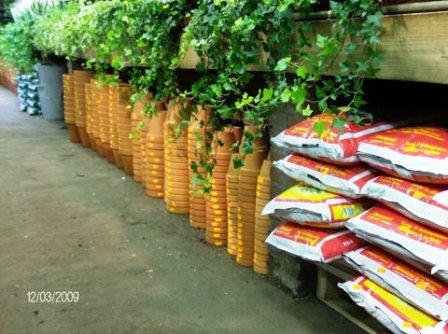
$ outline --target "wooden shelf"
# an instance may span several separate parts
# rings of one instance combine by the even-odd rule
[[[430,12],[406,14],[386,15],[383,20],[384,32],[382,36],[381,45],[384,52],[385,60],[375,78],[384,79],[426,82],[448,84],[448,10],[438,12]],[[188,69],[194,69],[198,61],[198,57],[193,51],[189,51],[181,63],[181,68]],[[331,20],[316,20],[313,26],[313,34],[324,33],[330,29]],[[265,71],[266,67],[262,63],[249,67],[254,71]]]

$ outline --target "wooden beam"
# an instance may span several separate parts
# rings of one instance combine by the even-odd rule
[[[381,41],[381,47],[384,52],[385,60],[375,78],[384,79],[426,82],[448,84],[448,11],[392,15],[385,16],[383,20],[384,31]],[[313,34],[324,33],[331,27],[331,20],[314,21],[313,28]],[[182,62],[182,68],[194,68],[198,60],[197,56],[191,50]],[[266,67],[258,65],[253,65],[250,70],[264,71]]]

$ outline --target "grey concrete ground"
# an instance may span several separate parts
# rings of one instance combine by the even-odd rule
[[[201,233],[189,228],[186,218],[167,214],[162,201],[146,198],[141,186],[91,151],[68,141],[63,123],[45,121],[18,111],[15,96],[0,87],[0,333],[270,333],[359,333],[358,329],[314,298],[304,301],[296,301],[289,295],[255,274],[249,269],[240,267],[221,249],[213,248],[201,242]],[[28,291],[56,291],[79,291],[80,298],[78,303],[29,303]]]

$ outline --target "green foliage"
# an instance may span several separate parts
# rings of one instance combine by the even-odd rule
[[[104,74],[113,71],[113,76],[100,75],[108,81],[117,81],[119,72],[126,71],[135,90],[133,102],[147,92],[152,92],[156,99],[166,99],[179,95],[176,68],[188,49],[193,49],[200,57],[197,67],[199,78],[183,95],[192,100],[194,104],[211,106],[213,113],[208,125],[211,130],[208,136],[228,125],[243,121],[258,126],[258,134],[245,133],[245,140],[240,149],[245,153],[250,153],[254,142],[265,130],[269,116],[283,103],[292,103],[299,114],[310,116],[318,111],[340,115],[350,112],[355,120],[363,120],[363,82],[365,77],[374,76],[383,58],[379,49],[382,16],[378,1],[362,0],[329,1],[334,19],[329,28],[316,36],[312,33],[310,16],[313,6],[321,4],[319,0],[200,0],[196,1],[178,0],[108,0],[92,1],[74,0],[30,14],[0,30],[0,56],[16,69],[30,70],[38,59],[36,49],[41,51],[44,56],[54,54],[76,58],[82,55],[89,57],[86,66]],[[201,161],[201,165],[192,168],[204,167],[211,172],[214,163],[206,156]],[[332,126],[342,130],[346,118],[335,118]],[[257,74],[251,70],[260,65],[268,68],[265,74]],[[318,122],[314,127],[316,132],[321,133],[326,129]],[[186,19],[192,19],[183,31]],[[209,153],[212,145],[207,145]],[[196,181],[209,182],[205,179]]]
[[[33,46],[33,28],[34,18],[31,13],[26,13],[16,22],[10,23],[0,28],[0,58],[9,66],[17,72],[22,72],[29,73],[33,71],[34,67],[38,60],[38,57]]]

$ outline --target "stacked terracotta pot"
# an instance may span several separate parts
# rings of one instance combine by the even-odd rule
[[[89,137],[89,142],[92,149],[96,150],[96,145],[95,138],[93,134],[93,117],[92,96],[92,84],[89,82],[84,84],[85,89],[86,101],[86,127],[87,137]]]
[[[75,97],[75,120],[78,132],[82,145],[88,147],[90,146],[89,139],[87,135],[86,128],[86,104],[85,87],[85,83],[88,83],[93,77],[93,73],[89,71],[75,70],[74,73]]]
[[[63,77],[64,104],[64,117],[67,127],[70,141],[77,143],[80,141],[78,133],[76,126],[75,105],[75,95],[74,74],[64,74]]]
[[[264,138],[257,141],[254,145],[254,153],[249,154],[242,156],[244,161],[244,166],[240,168],[239,173],[238,196],[238,240],[237,263],[246,266],[253,267],[255,232],[255,217],[257,180],[263,162],[266,158],[268,149],[267,142]],[[255,134],[256,128],[248,126],[244,130]]]
[[[227,244],[228,232],[228,224],[227,220],[228,216],[227,205],[228,207],[226,192],[226,178],[232,154],[235,153],[235,148],[233,147],[236,142],[235,135],[232,128],[227,128],[222,131],[216,133],[212,145],[213,149],[212,154],[215,164],[213,171],[211,180],[212,188],[211,192],[207,199],[207,214],[206,237],[207,243],[217,246],[224,246]]]
[[[100,134],[100,125],[99,106],[100,102],[99,100],[98,85],[96,79],[91,79],[91,108],[90,113],[91,111],[92,127],[92,137],[93,135],[92,141],[96,143],[94,145],[98,154],[103,157],[105,156],[105,152],[102,149]]]
[[[240,156],[237,154],[232,154],[229,164],[228,172],[226,176],[226,186],[227,208],[227,251],[230,255],[235,256],[237,255],[238,247],[237,248],[238,240],[238,190],[239,174],[239,170],[234,167],[233,161]]]
[[[140,140],[143,117],[143,113],[147,102],[145,99],[140,99],[135,105],[131,115],[132,121],[132,132],[133,154],[133,174],[134,180],[141,183],[142,181],[142,175],[143,163],[141,151],[141,144]]]
[[[99,118],[100,129],[100,133],[101,149],[105,157],[109,162],[114,163],[114,159],[112,150],[110,144],[110,132],[109,109],[109,86],[102,84],[97,87],[96,94],[97,103],[96,107]]]
[[[189,214],[190,210],[189,199],[189,176],[188,153],[188,129],[182,126],[182,120],[191,114],[191,105],[189,101],[180,98],[169,102],[167,119],[164,126],[165,136],[165,140],[164,144],[165,150],[165,201],[167,209],[170,213],[185,214]]]
[[[165,178],[165,165],[164,142],[164,126],[167,116],[167,112],[164,104],[153,100],[152,107],[156,109],[156,113],[149,120],[147,126],[147,132],[144,144],[146,148],[144,151],[144,162],[145,166],[142,176],[145,182],[146,196],[157,198],[164,198]]]
[[[129,109],[130,101],[130,90],[128,84],[120,83],[118,87],[119,97],[118,95],[117,113],[118,137],[119,151],[125,173],[132,176],[133,172],[133,162],[132,158],[133,150],[132,139],[131,141],[130,134],[132,129],[131,116],[131,110]]]
[[[207,151],[206,144],[209,141],[207,137],[210,129],[207,125],[209,121],[211,110],[209,107],[205,108],[198,106],[197,113],[192,113],[188,130],[188,164],[190,167],[189,173],[190,179],[190,225],[195,228],[204,229],[206,228],[206,203],[202,184],[195,184],[193,181],[195,174],[191,168],[192,164],[197,164],[198,172],[205,178],[206,170],[201,165],[201,160],[205,159],[206,149]]]
[[[109,85],[109,119],[110,141],[110,145],[114,158],[115,165],[119,168],[123,168],[123,164],[121,160],[121,157],[119,153],[118,132],[118,128],[117,117],[119,93],[118,85]]]
[[[146,150],[147,142],[146,144],[148,129],[149,119],[148,115],[144,114],[142,120],[141,127],[140,125],[139,141],[141,156],[141,165],[142,163],[141,172],[141,183],[145,189],[146,187]]]
[[[259,274],[268,274],[268,262],[269,252],[268,247],[265,241],[270,231],[270,216],[262,216],[261,213],[270,200],[271,176],[270,176],[272,164],[270,160],[265,160],[263,163],[260,174],[257,180],[256,205],[255,222],[255,232],[254,255],[254,271]]]

